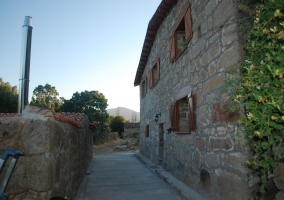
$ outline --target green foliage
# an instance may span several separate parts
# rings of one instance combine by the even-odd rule
[[[111,115],[109,115],[107,122],[107,123],[111,124],[110,123],[112,120],[112,118],[113,120],[115,116]]]
[[[284,90],[284,15],[284,0],[268,0],[266,1],[257,1],[254,21],[245,49],[247,53],[244,64],[241,68],[240,77],[234,80],[238,80],[235,85],[237,88],[235,97],[233,100],[244,107],[245,112],[240,122],[244,130],[244,136],[248,143],[251,147],[252,155],[250,159],[247,163],[252,173],[257,173],[261,175],[261,183],[259,191],[262,195],[266,191],[265,184],[268,180],[274,176],[273,171],[278,164],[283,161],[284,156],[282,151],[284,138],[284,96],[283,98]]]
[[[109,126],[111,129],[111,131],[116,132],[118,132],[121,138],[121,134],[124,130],[124,124],[126,121],[126,120],[123,116],[117,115],[119,116],[111,117],[111,118]]]
[[[0,113],[16,113],[18,108],[18,96],[17,87],[15,86],[12,87],[9,82],[7,82],[5,83],[1,77],[0,79]]]
[[[62,103],[64,99],[62,97],[58,98],[59,94],[54,86],[52,86],[48,84],[47,84],[44,86],[40,85],[34,89],[32,99],[30,105],[55,111],[56,112],[60,111],[60,108]]]
[[[104,124],[107,122],[108,116],[106,109],[108,105],[107,100],[103,94],[98,92],[99,91],[83,91],[85,92],[77,93],[79,92],[74,93],[71,99],[69,100],[64,100],[64,104],[60,107],[63,112],[72,112],[85,113],[88,117],[91,122],[96,122],[97,128],[101,129],[105,128]]]

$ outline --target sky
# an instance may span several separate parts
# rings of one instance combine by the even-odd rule
[[[22,42],[22,28],[25,16],[31,16],[33,29],[32,36],[29,93],[29,102],[31,99],[33,90],[39,85],[49,84],[55,87],[61,98],[70,99],[75,92],[90,91],[95,90],[103,93],[108,102],[108,108],[124,107],[140,112],[139,87],[134,87],[134,81],[148,25],[161,0],[39,0],[0,0],[0,76],[4,82],[8,82],[13,86],[19,86],[21,46]]]

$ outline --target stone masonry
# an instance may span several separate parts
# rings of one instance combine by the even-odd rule
[[[207,199],[248,199],[252,196],[248,183],[248,170],[244,164],[247,157],[247,152],[236,145],[236,135],[238,131],[237,121],[241,115],[237,112],[230,113],[221,108],[226,104],[227,95],[220,92],[226,78],[225,71],[228,67],[240,64],[243,59],[243,38],[239,36],[238,24],[232,22],[239,17],[238,4],[230,0],[190,0],[192,25],[192,31],[193,35],[184,52],[172,63],[169,59],[169,39],[177,19],[188,0],[178,0],[160,24],[154,39],[142,77],[147,77],[148,73],[152,66],[153,61],[159,56],[160,60],[160,79],[152,89],[148,88],[145,96],[140,98],[140,152],[156,164],[160,164],[175,177],[197,191]],[[167,130],[171,125],[170,105],[181,90],[191,84],[194,104],[194,114],[196,126],[195,130],[188,133],[179,134],[173,131],[169,132]],[[149,137],[145,137],[145,126],[149,124]],[[158,122],[154,121],[156,113],[161,113]],[[156,13],[162,10],[157,8]]]
[[[58,196],[65,197],[69,199],[74,199],[87,169],[88,165],[92,158],[92,133],[89,128],[89,122],[87,117],[80,121],[80,128],[76,127],[76,123],[71,124],[56,120],[51,111],[41,109],[41,112],[34,108],[26,108],[22,114],[5,114],[0,117],[0,155],[7,149],[14,149],[24,152],[25,155],[19,158],[13,173],[5,191],[11,200],[48,200],[52,197]],[[4,170],[1,175],[5,174]]]

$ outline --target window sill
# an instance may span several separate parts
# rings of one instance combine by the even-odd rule
[[[155,87],[159,82],[158,80],[157,83],[153,85],[150,89],[156,88]]]
[[[186,46],[180,53],[174,61],[175,62],[176,61],[187,51],[188,47]]]
[[[178,131],[180,132],[176,132],[176,134],[191,134],[191,132],[183,131]]]

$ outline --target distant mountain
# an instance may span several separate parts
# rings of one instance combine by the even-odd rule
[[[127,121],[128,119],[131,123],[133,120],[132,120],[136,115],[136,122],[140,122],[140,112],[137,112],[133,110],[123,107],[120,107],[116,108],[108,109],[106,110],[109,115],[113,115],[114,116],[119,115],[123,116]]]

